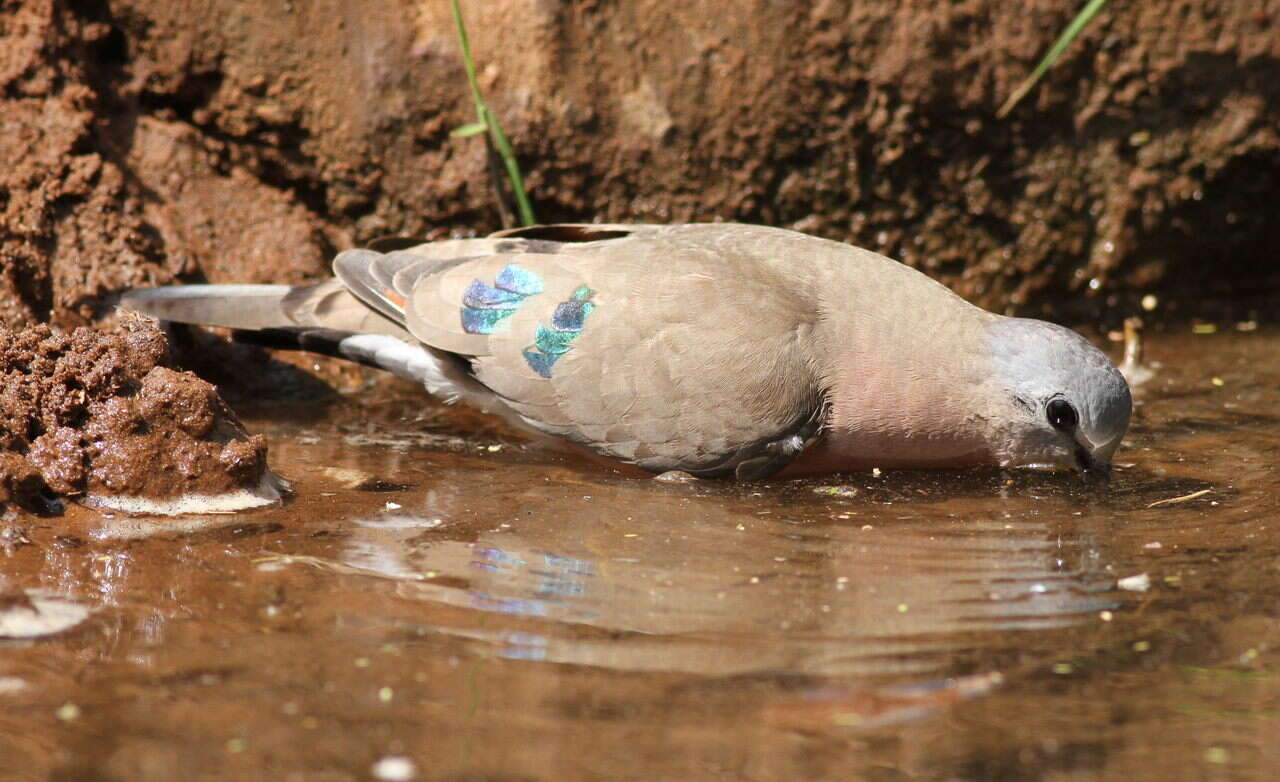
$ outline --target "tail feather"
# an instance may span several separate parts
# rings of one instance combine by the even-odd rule
[[[221,327],[247,332],[256,330],[307,327],[356,333],[377,333],[412,341],[412,337],[404,328],[362,303],[335,278],[319,284],[304,286],[267,285],[181,285],[129,292],[122,297],[119,306],[169,322]]]
[[[121,299],[120,306],[169,322],[230,328],[236,341],[277,349],[303,350],[353,361],[423,383],[431,393],[449,401],[464,398],[485,410],[503,408],[493,393],[476,381],[466,360],[446,352],[429,349],[382,313],[363,304],[337,278],[316,285],[297,287],[281,285],[184,285],[129,292]]]
[[[274,328],[293,325],[281,304],[294,288],[286,285],[183,285],[128,292],[121,298],[120,306],[166,321],[247,330]]]

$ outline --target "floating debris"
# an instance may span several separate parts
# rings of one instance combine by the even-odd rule
[[[78,705],[68,702],[63,705],[55,712],[56,716],[59,720],[67,722],[76,720],[81,716],[82,711]]]
[[[1148,509],[1161,506],[1185,502],[1204,496],[1211,493],[1212,489],[1203,489],[1186,495],[1160,500],[1151,503],[1146,506]]]
[[[371,769],[371,774],[377,779],[386,782],[408,782],[416,777],[417,770],[415,765],[411,759],[403,756],[387,756],[374,763]]]
[[[1119,579],[1116,584],[1119,589],[1128,591],[1145,592],[1150,588],[1151,580],[1147,573],[1139,574]]]
[[[654,477],[652,480],[669,483],[677,483],[684,484],[697,482],[699,479],[695,476],[687,472],[678,470],[671,470],[662,473]]]
[[[825,485],[812,488],[814,493],[826,496],[843,497],[853,497],[857,496],[859,492],[858,488],[849,486]]]

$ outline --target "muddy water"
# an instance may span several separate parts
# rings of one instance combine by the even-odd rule
[[[272,461],[298,492],[287,506],[237,515],[164,520],[74,510],[63,518],[9,520],[0,539],[0,623],[37,605],[71,611],[64,631],[0,642],[0,777],[20,779],[872,779],[1239,779],[1280,775],[1280,422],[1280,333],[1154,337],[1148,353],[1163,369],[1139,394],[1135,423],[1110,485],[1088,487],[1072,476],[992,472],[870,475],[759,485],[662,483],[615,475],[421,406],[421,398],[389,393],[378,408],[361,395],[328,408],[261,411],[248,425],[270,435]]]

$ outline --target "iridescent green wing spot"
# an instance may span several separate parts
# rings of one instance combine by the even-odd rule
[[[523,354],[529,366],[543,378],[551,378],[553,365],[569,350],[573,341],[582,331],[586,318],[597,306],[590,301],[595,292],[585,284],[575,290],[570,299],[558,304],[553,313],[550,326],[539,324],[535,332],[534,344],[524,349]]]

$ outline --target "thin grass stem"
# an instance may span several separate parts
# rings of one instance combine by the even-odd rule
[[[509,140],[497,117],[487,105],[478,83],[474,61],[472,57],[469,39],[458,0],[451,0],[452,12],[460,43],[465,71],[477,114],[477,124],[488,130],[488,139],[501,159],[512,190],[521,224],[527,226],[536,224],[536,218],[524,186],[523,176]],[[465,125],[454,134],[465,136],[475,132],[475,125]],[[499,190],[498,197],[502,200],[502,194]]]
[[[1025,97],[1056,62],[1060,56],[1080,35],[1087,26],[1106,4],[1109,0],[1090,0],[1083,9],[1077,14],[1063,31],[1048,52],[1033,71],[1014,91],[996,113],[997,118],[1003,118]]]

